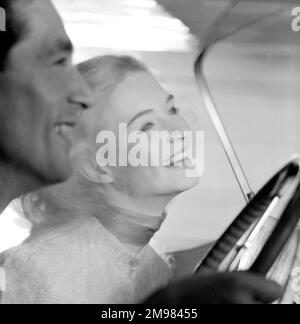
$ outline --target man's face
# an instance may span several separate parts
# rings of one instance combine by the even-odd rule
[[[10,163],[14,164],[28,174],[40,184],[50,184],[63,181],[71,175],[71,166],[68,155],[72,145],[72,130],[78,120],[83,109],[88,108],[91,104],[91,94],[87,86],[76,69],[71,62],[72,46],[65,32],[62,22],[51,3],[47,0],[34,0],[29,2],[23,1],[17,2],[15,9],[17,14],[25,23],[27,31],[24,36],[10,51],[6,71],[0,74],[0,154]]]

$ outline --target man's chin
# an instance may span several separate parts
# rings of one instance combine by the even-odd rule
[[[66,181],[71,177],[73,172],[71,164],[66,162],[64,163],[58,164],[54,164],[50,165],[47,169],[42,172],[42,181],[41,186],[46,186],[58,184]]]
[[[72,148],[63,141],[59,141],[54,143],[52,147],[55,149],[49,150],[48,155],[48,164],[46,160],[45,166],[46,164],[47,166],[43,171],[46,180],[48,184],[55,184],[63,182],[69,179],[73,172],[72,166],[72,162],[70,156],[70,149]]]
[[[72,166],[69,166],[67,167],[56,169],[56,171],[55,173],[54,171],[49,180],[53,183],[51,184],[55,184],[67,181],[72,175],[73,171],[71,167]]]

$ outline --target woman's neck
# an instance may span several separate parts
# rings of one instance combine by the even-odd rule
[[[90,215],[98,219],[100,223],[124,245],[131,251],[135,253],[140,252],[149,242],[153,236],[160,228],[166,216],[164,211],[167,204],[166,198],[160,198],[155,203],[155,199],[151,199],[152,209],[148,203],[143,203],[140,198],[138,203],[126,197],[121,197],[115,194],[111,194],[108,188],[101,187],[91,184],[86,184],[82,185],[75,180],[75,184],[74,179],[53,189],[53,195],[60,200],[59,205],[64,204],[63,202],[67,202],[68,206],[65,208],[71,211],[71,214],[78,213]]]
[[[149,198],[135,197],[131,197],[123,192],[115,191],[114,188],[101,188],[103,189],[99,196],[104,197],[105,204],[101,203],[102,207],[98,209],[97,215],[94,215],[110,232],[124,244],[131,248],[131,250],[141,251],[150,241],[153,236],[160,228],[166,216],[165,210],[169,202],[173,197],[167,196],[158,196]]]
[[[142,213],[138,210],[123,208],[125,207],[114,206],[106,204],[102,204],[99,208],[97,213],[93,215],[100,221],[103,226],[131,251],[137,253],[141,251],[150,241],[153,236],[160,228],[166,216],[166,215],[162,210],[161,214],[156,216]]]

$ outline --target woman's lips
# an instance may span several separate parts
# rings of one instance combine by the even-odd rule
[[[162,166],[168,167],[169,166],[175,166],[181,163],[182,164],[186,158],[188,158],[187,154],[186,153],[188,150],[190,146],[188,145],[187,145],[183,147],[181,146],[179,150],[178,150],[173,154],[167,158],[166,159],[162,164]]]
[[[188,157],[183,154],[179,155],[169,159],[169,161],[165,161],[167,162],[163,163],[163,167],[170,168],[180,168],[191,169],[195,169],[195,164],[192,158]]]
[[[185,146],[182,146],[182,142],[181,145],[177,146],[177,151],[166,159],[162,164],[163,167],[172,168],[189,168],[187,169],[195,168],[195,166],[194,162],[192,158],[190,158],[190,151],[189,153],[190,146],[187,142]]]

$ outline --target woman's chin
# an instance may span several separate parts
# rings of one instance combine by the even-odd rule
[[[167,168],[169,174],[168,178],[170,179],[170,183],[175,190],[180,193],[192,189],[199,184],[200,178],[200,177],[196,169],[196,168],[173,167],[172,167],[167,167]]]

